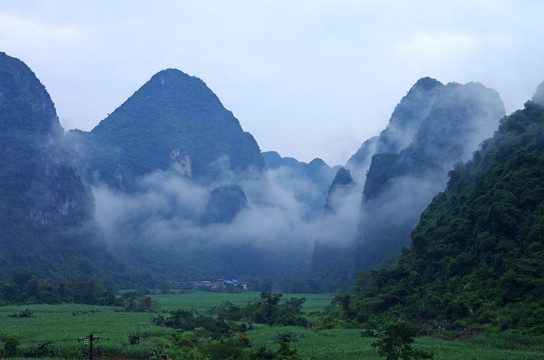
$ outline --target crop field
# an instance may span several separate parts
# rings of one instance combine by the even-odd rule
[[[153,299],[159,304],[160,309],[165,309],[169,311],[181,308],[194,310],[198,312],[205,312],[224,301],[228,301],[234,304],[243,306],[260,299],[260,293],[255,292],[233,293],[197,292],[189,292],[181,294],[161,294],[153,295]],[[335,294],[284,294],[282,299],[286,300],[293,297],[300,298],[304,297],[306,300],[303,305],[302,310],[307,313],[317,311],[322,311],[330,302]]]
[[[298,340],[295,344],[299,354],[309,359],[318,360],[339,359],[343,360],[370,359],[383,359],[371,345],[376,339],[360,337],[360,330],[354,329],[343,329],[315,330],[293,327],[263,327],[246,333],[255,344],[264,344],[273,346],[272,340],[277,333],[288,331],[297,334]],[[450,341],[433,338],[417,338],[415,347],[428,353],[434,354],[433,359],[438,360],[530,360],[544,359],[544,338],[528,340],[522,339],[510,340],[480,335],[467,340]]]
[[[127,312],[120,308],[71,304],[55,305],[0,306],[0,350],[10,338],[17,338],[19,355],[27,357],[48,357],[66,359],[81,359],[88,354],[89,345],[82,338],[92,333],[100,339],[94,342],[96,357],[109,358],[119,355],[135,359],[149,359],[152,349],[164,348],[173,359],[182,358],[181,350],[174,347],[168,335],[173,332],[171,328],[154,325],[152,320],[160,315],[169,316],[160,312],[181,309],[192,310],[202,314],[224,301],[229,301],[237,305],[245,305],[260,298],[258,293],[227,294],[223,293],[195,292],[182,294],[152,295],[160,313],[140,312]],[[291,345],[306,359],[324,360],[383,359],[371,345],[377,339],[361,337],[359,329],[331,329],[321,330],[297,327],[255,325],[246,334],[256,348],[265,345],[271,348],[277,348],[273,338],[280,333],[292,332],[298,340]],[[507,336],[495,335],[480,335],[464,340],[449,341],[432,338],[416,338],[416,347],[434,355],[434,359],[513,360],[531,360],[544,359],[544,337],[529,337],[511,334]],[[321,310],[330,303],[332,295],[301,294],[297,295],[284,295],[284,299],[303,296],[307,299],[302,310],[307,313]],[[14,317],[28,309],[33,317]]]

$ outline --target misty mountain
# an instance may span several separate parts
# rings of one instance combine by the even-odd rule
[[[363,194],[361,219],[359,225],[361,233],[358,243],[356,267],[359,271],[367,271],[377,266],[386,258],[398,254],[401,248],[410,245],[410,232],[417,223],[420,214],[436,193],[445,188],[448,172],[456,162],[467,160],[485,138],[491,136],[505,113],[503,103],[496,92],[477,83],[462,85],[452,83],[442,87],[431,108],[409,145],[398,153],[379,153],[374,155],[366,178]]]
[[[219,277],[246,278],[279,278],[283,276],[304,274],[308,269],[315,223],[325,197],[327,187],[334,173],[322,160],[317,159],[308,164],[294,161],[266,168],[260,149],[251,135],[244,132],[233,114],[224,108],[217,97],[201,80],[170,68],[156,74],[124,103],[90,132],[70,131],[67,140],[83,160],[80,168],[85,179],[92,185],[96,203],[96,219],[104,230],[109,250],[123,263],[133,279],[144,279],[149,286],[153,286],[153,279],[190,279]]]
[[[359,201],[360,209],[356,210],[357,214],[349,226],[345,226],[340,238],[356,233],[351,242],[345,240],[338,242],[334,233],[328,238],[320,236],[316,243],[316,249],[325,244],[337,244],[350,250],[341,252],[348,255],[342,261],[351,272],[368,271],[377,267],[386,259],[398,255],[402,247],[408,246],[410,242],[410,233],[417,223],[420,214],[435,194],[445,188],[448,172],[456,162],[468,159],[481,141],[492,134],[504,114],[504,107],[497,93],[477,83],[463,85],[452,83],[444,85],[433,79],[423,78],[417,82],[397,106],[386,129],[377,137],[366,141],[346,165],[358,176],[366,174],[360,181],[361,187],[355,188],[350,197],[343,193],[341,201],[336,201],[337,207],[346,207],[349,202]],[[320,251],[324,258],[314,256],[312,266],[321,272],[328,271],[319,265],[327,262],[327,252]],[[325,214],[324,218],[331,217],[330,222],[336,217]]]
[[[357,222],[359,210],[360,198],[355,195],[360,187],[356,184],[347,168],[340,167],[330,185],[320,221],[319,230],[316,237],[312,254],[311,267],[311,274],[315,277],[314,281],[319,285],[315,287],[320,291],[329,292],[350,288],[353,280],[353,268],[344,262],[353,256],[354,245],[348,241],[356,236],[354,224]]]
[[[340,191],[334,191],[338,186],[343,184],[336,179],[332,184],[325,203],[325,209],[321,222],[320,231],[315,241],[311,267],[315,277],[328,279],[321,284],[329,283],[321,290],[326,291],[346,290],[351,288],[355,266],[356,240],[360,235],[360,219],[362,195],[368,171],[373,160],[374,167],[377,160],[372,157],[376,154],[394,154],[409,146],[418,130],[430,112],[441,89],[444,85],[435,79],[425,77],[416,82],[395,108],[387,126],[379,135],[364,141],[356,153],[351,156],[346,165],[343,178],[347,178],[346,173],[352,180],[345,186],[340,186]]]
[[[268,169],[279,169],[283,167],[291,169],[299,175],[305,176],[320,188],[328,189],[328,187],[335,175],[335,174],[339,167],[337,166],[331,167],[318,157],[307,163],[303,162],[291,157],[282,157],[275,151],[262,152],[265,163],[265,167]]]
[[[206,206],[205,212],[203,216],[203,224],[214,223],[228,223],[232,221],[241,210],[247,207],[247,198],[244,192],[240,187],[241,186],[231,184],[215,188],[211,193]]]
[[[308,208],[307,219],[314,219],[321,216],[322,208],[323,204],[326,200],[330,185],[334,178],[335,174],[338,170],[339,166],[330,167],[321,158],[316,158],[308,163],[303,162],[291,157],[281,157],[280,154],[274,151],[262,152],[266,169],[272,170],[284,174],[287,179],[290,176],[298,181],[304,179],[309,182],[316,191],[309,192],[307,188],[298,190],[295,195],[297,200],[303,202]]]
[[[54,106],[45,88],[25,64],[2,53],[0,57],[0,221],[0,251],[1,277],[10,277],[18,270],[31,269],[41,278],[56,279],[95,277],[110,284],[154,286],[157,280],[181,280],[236,278],[240,280],[301,278],[312,272],[307,282],[298,281],[305,290],[326,291],[349,288],[357,271],[371,270],[410,243],[410,233],[435,195],[446,188],[449,171],[451,189],[473,188],[460,161],[468,161],[475,150],[480,157],[496,154],[497,140],[478,145],[496,129],[505,110],[497,93],[477,83],[444,85],[431,78],[420,79],[394,109],[389,125],[379,136],[366,141],[343,168],[330,167],[318,158],[307,164],[272,152],[262,154],[253,136],[243,131],[238,121],[201,80],[172,69],[161,71],[90,132],[75,130],[65,133],[59,123]],[[544,89],[541,84],[529,105],[512,120],[503,120],[500,132],[528,134],[527,143],[538,147],[537,127]],[[512,233],[520,212],[502,203],[494,211],[506,210],[505,220],[494,225]],[[533,168],[528,188],[534,187],[538,198],[539,185]],[[539,231],[526,225],[525,234]],[[512,202],[511,195],[501,193],[506,202]],[[489,175],[482,169],[478,182]],[[532,161],[534,155],[529,156],[519,164]],[[506,147],[508,136],[500,143]],[[475,157],[469,165],[482,160]]]
[[[535,93],[532,98],[532,101],[538,104],[543,105],[544,105],[544,82],[542,82],[537,88],[536,92]]]
[[[349,193],[350,191],[356,184],[351,175],[350,171],[344,167],[340,167],[337,172],[329,188],[328,193],[327,199],[325,203],[324,208],[325,215],[330,214],[336,214],[338,206],[332,202],[337,199],[339,192],[344,192]]]
[[[463,320],[464,326],[481,327],[488,323],[498,328],[529,328],[542,335],[544,319],[542,314],[544,281],[542,266],[544,262],[544,206],[544,106],[528,101],[524,108],[503,119],[493,137],[484,141],[467,163],[458,162],[450,172],[446,190],[435,196],[422,213],[419,221],[412,233],[411,248],[403,251],[397,264],[389,269],[376,270],[360,278],[357,290],[357,308],[361,319],[390,314],[418,320],[437,319]]]
[[[87,144],[82,153],[89,165],[93,178],[122,189],[133,184],[134,178],[160,170],[172,169],[189,178],[202,180],[216,177],[223,167],[238,172],[263,169],[264,163],[259,147],[251,134],[243,131],[238,121],[231,112],[224,108],[217,96],[209,89],[203,81],[175,69],[167,69],[156,74],[88,134],[78,134]]]
[[[9,277],[18,271],[25,269],[37,272],[44,279],[62,279],[70,276],[77,277],[96,276],[105,279],[105,274],[109,268],[104,239],[94,219],[94,202],[90,188],[83,183],[76,169],[72,167],[70,155],[63,146],[63,130],[58,120],[54,105],[47,91],[34,74],[23,62],[0,52],[0,228],[0,277]]]
[[[352,171],[362,170],[367,171],[373,155],[379,153],[397,153],[408,146],[423,123],[424,119],[428,117],[443,84],[436,80],[428,77],[426,77],[417,81],[394,109],[386,129],[383,130],[380,135],[369,139],[364,142],[355,154],[350,157],[346,166]]]

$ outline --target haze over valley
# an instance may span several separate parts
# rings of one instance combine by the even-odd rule
[[[97,276],[113,283],[146,282],[147,286],[162,281],[226,278],[261,281],[265,279],[289,287],[289,279],[306,279],[297,291],[336,291],[349,289],[357,272],[375,269],[410,245],[410,231],[416,226],[419,216],[436,193],[445,190],[448,173],[457,162],[469,160],[482,141],[493,135],[505,113],[499,94],[479,83],[443,84],[432,78],[419,79],[394,109],[389,124],[379,136],[366,140],[345,165],[332,167],[319,158],[305,164],[293,158],[283,158],[276,152],[261,152],[258,142],[200,79],[173,68],[160,71],[89,132],[77,130],[63,131],[47,92],[29,68],[19,60],[3,54],[3,135],[5,139],[4,191],[13,202],[12,207],[4,206],[6,232],[2,243],[6,256],[4,274],[8,277],[21,270],[29,268],[53,280],[75,274]],[[22,233],[19,224],[27,224],[38,233],[37,237]],[[15,244],[36,242],[21,252]],[[24,164],[15,160],[27,151]],[[11,175],[14,168],[20,167],[21,175]],[[23,149],[14,152],[12,142]],[[48,260],[36,261],[41,257],[49,253]]]

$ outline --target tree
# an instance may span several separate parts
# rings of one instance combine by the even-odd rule
[[[343,314],[342,313],[343,319],[354,319],[357,314],[355,310],[351,307],[352,294],[348,293],[341,293],[343,294],[336,295],[331,302],[331,304],[335,305],[339,305],[341,307]]]
[[[411,325],[404,321],[400,320],[395,322],[389,323],[386,327],[384,336],[372,344],[372,347],[377,347],[380,356],[386,356],[386,360],[396,360],[400,359],[405,360],[432,359],[434,355],[418,350],[414,350],[412,346],[415,337],[418,331],[417,327]]]

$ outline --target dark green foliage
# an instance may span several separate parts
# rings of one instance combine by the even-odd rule
[[[262,324],[275,325],[287,325],[306,326],[307,322],[302,316],[302,305],[306,299],[304,298],[291,298],[283,302],[279,302],[284,294],[278,293],[273,293],[265,291],[261,293],[261,299],[244,307],[238,306],[228,302],[224,302],[219,306],[212,308],[210,312],[217,315],[219,319],[253,322]]]
[[[401,360],[433,359],[432,355],[412,348],[416,336],[418,332],[418,328],[400,320],[388,324],[385,328],[384,336],[372,344],[372,347],[377,347],[379,352],[380,356],[386,356],[387,360]]]
[[[196,315],[194,312],[181,309],[170,312],[170,317],[165,320],[164,324],[175,329],[182,330],[192,331],[198,328],[206,329],[205,330],[212,339],[219,339],[231,335],[233,331],[237,328],[236,325],[229,323],[222,319],[218,319],[210,316],[202,315]]]
[[[336,305],[340,307],[341,311],[341,315],[342,319],[354,319],[357,314],[352,305],[351,301],[353,296],[349,293],[341,293],[343,294],[336,295],[331,302],[332,305]]]
[[[464,319],[462,323],[492,326],[498,329],[524,328],[541,334],[542,302],[544,283],[544,232],[544,208],[542,204],[544,196],[544,108],[528,101],[525,108],[504,119],[494,137],[484,142],[471,161],[465,164],[458,163],[450,173],[450,179],[446,191],[437,195],[421,216],[419,223],[412,233],[412,247],[403,251],[397,264],[388,269],[379,269],[359,277],[356,291],[358,316],[359,321],[367,321],[377,317],[404,315],[418,322],[427,319],[448,319],[453,322]]]
[[[159,347],[150,349],[151,353],[149,356],[149,360],[165,360],[169,359],[169,354],[166,352],[162,346]]]
[[[206,354],[206,358],[217,360],[228,359],[248,359],[248,355],[244,350],[251,346],[245,339],[238,337],[222,340],[215,342],[211,342],[205,345],[201,349],[202,353]]]
[[[272,325],[289,325],[306,326],[307,322],[304,318],[300,316],[302,314],[301,309],[302,304],[305,300],[305,298],[298,299],[294,298],[280,304],[282,293],[261,292],[261,301],[246,306],[245,310],[248,321],[252,321],[258,323]]]
[[[13,313],[9,315],[8,316],[12,318],[30,318],[35,317],[35,316],[31,310],[27,309],[24,310],[19,312]]]
[[[257,352],[251,354],[249,359],[254,360],[302,360],[303,358],[297,354],[297,349],[290,349],[289,343],[285,342],[281,342],[278,350],[274,351],[265,347],[259,348]]]
[[[16,357],[18,354],[18,347],[20,343],[21,342],[17,339],[13,337],[8,337],[4,342],[4,347],[3,356],[6,357]]]
[[[210,309],[210,313],[217,315],[219,319],[233,321],[241,321],[244,317],[244,313],[243,308],[232,303],[228,301],[224,301],[218,306],[214,307]]]
[[[274,338],[274,342],[277,343],[281,343],[286,342],[284,343],[297,342],[298,340],[298,336],[296,333],[292,332],[282,332],[277,334]]]
[[[147,295],[140,291],[127,291],[122,294],[119,298],[115,299],[115,305],[123,307],[126,311],[139,312],[143,312],[152,311],[153,305],[151,297]]]
[[[78,281],[74,279],[66,281],[54,283],[38,279],[31,271],[22,271],[15,274],[12,280],[5,280],[0,283],[0,303],[9,304],[40,304],[42,303],[55,304],[63,302],[99,305],[109,305],[113,304],[113,294],[111,289],[104,287],[92,278],[82,281]]]
[[[193,342],[188,338],[182,339],[182,343],[186,344],[183,348],[187,351],[198,347],[198,353],[207,359],[226,360],[236,359],[243,360],[301,360],[302,358],[297,353],[297,349],[291,349],[288,342],[279,342],[280,346],[276,351],[263,346],[256,351],[251,350],[253,345],[247,336],[240,334],[240,335],[215,341],[206,340],[201,338],[200,341]]]

